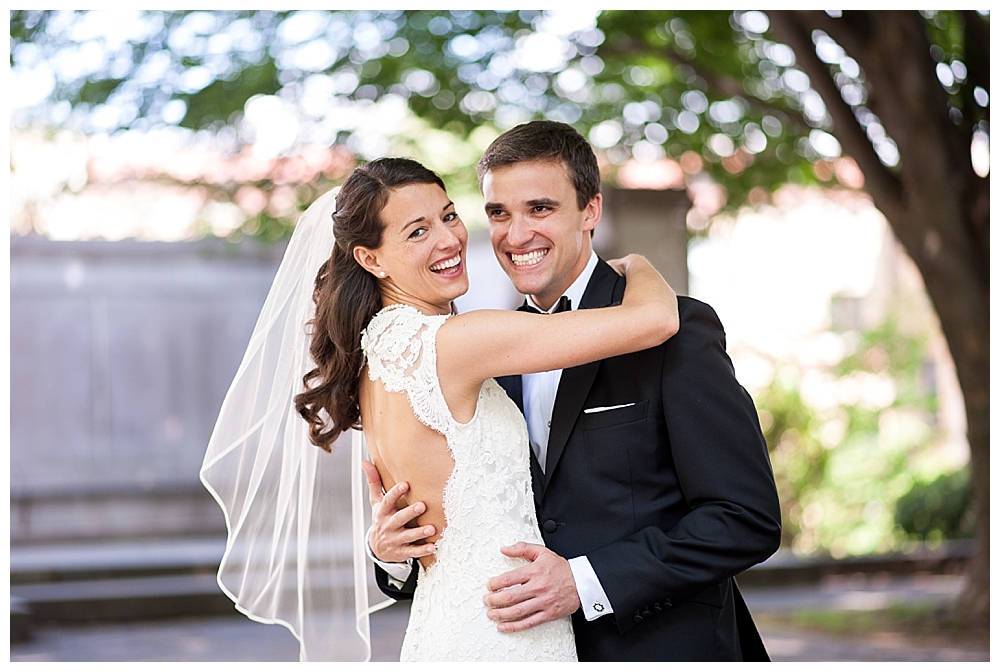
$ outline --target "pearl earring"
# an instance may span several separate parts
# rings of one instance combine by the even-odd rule
[[[386,277],[386,273],[385,271],[381,271],[379,274],[379,277],[384,278]]]

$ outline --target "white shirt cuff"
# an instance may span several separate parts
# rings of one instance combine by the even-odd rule
[[[368,556],[373,562],[384,570],[389,576],[388,581],[389,585],[396,589],[401,589],[413,570],[412,559],[401,562],[384,562],[375,557],[368,541],[371,531],[370,527],[366,535],[365,549]]]
[[[596,619],[613,613],[613,608],[589,560],[584,556],[568,559],[573,574],[584,615],[587,621],[592,621]]]

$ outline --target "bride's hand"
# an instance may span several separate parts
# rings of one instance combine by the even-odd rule
[[[633,275],[644,270],[649,271],[656,272],[655,268],[644,256],[637,254],[629,254],[625,256],[617,259],[612,259],[607,262],[618,274],[628,278]]]
[[[626,278],[626,287],[621,304],[642,307],[644,315],[656,315],[661,317],[663,321],[664,341],[679,330],[679,316],[676,294],[655,267],[642,255],[630,254],[622,258],[609,261],[609,265]]]
[[[631,258],[639,255],[627,255],[626,257],[608,260],[607,262],[620,276],[627,276],[626,271]]]
[[[624,276],[625,274],[626,261],[627,257],[623,257],[620,259],[608,259],[608,264],[611,268],[615,269],[615,273]]]

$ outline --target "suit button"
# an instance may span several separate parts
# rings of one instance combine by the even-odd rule
[[[653,613],[651,612],[649,608],[647,608],[643,610],[642,615],[644,618],[648,618],[652,617]]]
[[[633,616],[633,620],[635,623],[639,623],[643,621],[643,617],[638,613],[637,613]]]
[[[658,602],[653,604],[652,609],[654,613],[661,613],[662,609],[659,603]]]
[[[557,528],[557,523],[553,520],[549,519],[544,522],[542,526],[543,531],[550,534],[555,532]]]

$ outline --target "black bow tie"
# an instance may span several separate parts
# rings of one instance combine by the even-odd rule
[[[571,301],[567,296],[562,296],[557,303],[555,308],[552,312],[552,314],[571,310]],[[543,313],[526,301],[516,310],[541,314]]]

